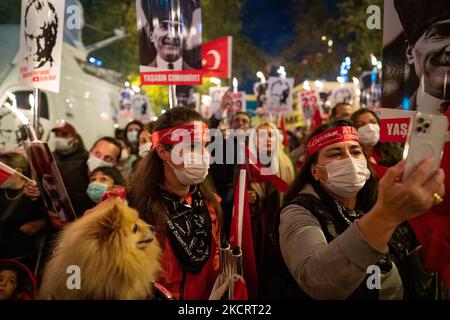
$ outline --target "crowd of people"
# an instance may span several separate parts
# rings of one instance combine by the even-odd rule
[[[66,122],[54,127],[55,145],[54,156],[76,215],[80,217],[99,203],[107,192],[119,189],[125,193],[130,206],[138,211],[141,219],[154,226],[162,251],[159,283],[170,291],[175,298],[183,300],[208,299],[219,272],[219,249],[221,240],[229,238],[233,208],[233,197],[239,169],[247,169],[249,202],[258,282],[257,299],[305,298],[320,299],[370,299],[441,298],[444,291],[435,273],[424,268],[422,248],[408,223],[408,219],[420,215],[435,204],[435,194],[444,196],[444,175],[442,169],[428,179],[427,174],[432,164],[429,160],[424,161],[403,183],[400,178],[404,169],[401,144],[379,142],[380,132],[378,115],[369,109],[354,110],[350,104],[338,104],[333,108],[330,119],[303,138],[291,133],[289,147],[283,144],[282,134],[276,124],[266,120],[254,128],[248,114],[239,111],[227,119],[221,119],[233,99],[230,91],[222,99],[221,110],[205,121],[199,113],[187,107],[173,108],[161,115],[155,122],[145,124],[132,120],[117,137],[101,137],[87,150],[75,127]],[[52,241],[58,233],[51,225],[39,188],[19,175],[15,175],[1,186],[0,204],[0,299],[24,299],[33,297],[32,289],[39,286],[41,271],[52,250]],[[258,134],[245,137],[244,148],[239,143],[239,134],[226,134],[222,148],[209,155],[207,133],[212,128],[223,128],[223,122],[229,129],[243,134],[253,128]],[[31,177],[27,157],[19,152],[0,153],[0,161],[26,176]],[[271,155],[269,178],[262,178],[259,170],[237,160],[262,153]],[[177,128],[198,129],[199,121],[201,134],[192,141],[192,148],[178,149],[172,134]],[[371,290],[366,283],[369,266],[378,266],[381,271],[381,287]],[[210,163],[210,156],[217,157],[221,153],[234,152],[232,161]],[[190,227],[175,235],[171,225]],[[185,243],[193,243],[191,250],[186,250]],[[202,160],[191,164],[191,158]],[[182,162],[174,161],[178,156]]]

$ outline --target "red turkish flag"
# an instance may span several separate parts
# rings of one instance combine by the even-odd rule
[[[1,162],[0,163],[0,185],[4,183],[12,177],[10,176],[13,176],[15,172],[16,171],[5,164]]]
[[[249,297],[254,301],[257,297],[257,278],[256,261],[254,249],[253,236],[251,222],[250,211],[248,201],[247,179],[242,187],[238,180],[236,184],[234,196],[234,202],[229,240],[231,247],[239,246],[238,233],[239,235],[238,220],[239,194],[239,189],[243,187],[244,189],[244,206],[242,232],[242,244],[241,244],[243,268],[245,283],[239,283],[237,291],[238,293],[234,298],[239,300],[244,298],[242,285],[244,286]]]
[[[285,149],[289,150],[288,136],[287,135],[286,124],[284,115],[281,115],[280,119],[280,123],[279,127],[281,130],[283,134],[283,145],[287,148]]]
[[[312,130],[314,130],[323,124],[323,121],[322,116],[321,116],[319,107],[315,107],[314,110],[314,112],[312,120],[312,125],[311,123]]]
[[[236,281],[235,279],[231,280],[234,281],[234,293],[232,299],[233,300],[249,300],[249,297],[247,288],[245,280],[241,277],[237,277]]]
[[[231,78],[232,54],[232,36],[227,36],[202,44],[202,69],[204,77]]]

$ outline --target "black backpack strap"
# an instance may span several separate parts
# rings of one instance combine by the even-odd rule
[[[17,198],[11,201],[8,207],[1,217],[0,220],[0,227],[4,226],[3,225],[13,213],[18,204],[21,200],[23,196],[23,194]]]
[[[316,196],[305,194],[299,194],[293,199],[285,204],[278,210],[274,220],[273,227],[268,229],[268,237],[269,239],[266,257],[267,272],[271,274],[270,279],[268,279],[266,285],[268,289],[264,298],[273,299],[286,299],[290,300],[295,299],[311,299],[299,286],[288,269],[284,261],[279,244],[279,228],[281,211],[286,207],[290,205],[295,205],[303,207],[307,210],[314,214],[319,206],[321,207],[320,201]],[[324,219],[319,219],[319,221],[327,221]]]
[[[344,231],[340,229],[345,226],[340,227],[340,222],[331,214],[331,210],[322,200],[315,196],[310,194],[299,194],[284,205],[279,211],[290,205],[297,205],[304,208],[310,212],[313,216],[317,218],[321,226],[323,232],[328,243],[335,239],[340,232],[336,231]],[[366,278],[360,285],[348,298],[349,300],[356,299],[374,299],[374,300],[378,299],[379,291],[377,290],[368,290],[366,286]],[[298,297],[309,298],[299,287],[295,292]],[[331,229],[334,229],[332,232]]]
[[[317,197],[313,195],[309,194],[299,194],[288,202],[284,204],[280,211],[286,207],[292,205],[296,205],[304,208],[310,212],[319,222],[323,231],[328,242],[330,242],[337,236],[331,234],[327,231],[329,223],[331,222],[336,225],[338,224],[334,216],[330,213],[330,209]],[[277,226],[280,222],[280,214],[278,214],[277,219]]]

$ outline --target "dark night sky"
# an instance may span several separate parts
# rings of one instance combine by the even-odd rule
[[[271,72],[273,76],[277,76],[276,70],[278,66],[283,64],[282,60],[278,59],[278,55],[291,44],[294,39],[295,32],[293,26],[296,18],[293,12],[294,7],[291,0],[246,0],[244,6],[242,19],[244,34],[250,38],[256,46],[260,48],[272,57],[272,68]],[[253,84],[257,79],[255,75],[249,75],[247,79],[241,79],[241,85],[245,91],[249,93],[253,91]],[[332,12],[337,11],[336,0],[312,0],[315,1],[323,1],[328,9]],[[298,10],[302,8],[295,8]]]
[[[245,34],[254,41],[255,44],[271,55],[275,56],[288,45],[293,38],[292,21],[293,18],[290,0],[267,0],[263,1],[259,0],[247,0],[244,6],[243,26]]]
[[[293,15],[290,0],[247,0],[244,5],[243,15],[242,19],[244,34],[250,38],[256,46],[260,48],[268,54],[275,60],[280,52],[288,46],[293,39],[294,35],[292,28]],[[255,75],[249,75],[249,79],[241,79],[241,89],[243,89],[248,93],[252,93],[253,89],[253,83],[258,80]],[[273,66],[272,75],[277,75]]]

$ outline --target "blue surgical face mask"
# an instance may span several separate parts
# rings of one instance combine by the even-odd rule
[[[106,192],[108,188],[108,185],[102,183],[96,182],[91,182],[88,187],[87,189],[87,193],[91,200],[96,203],[99,203]]]

